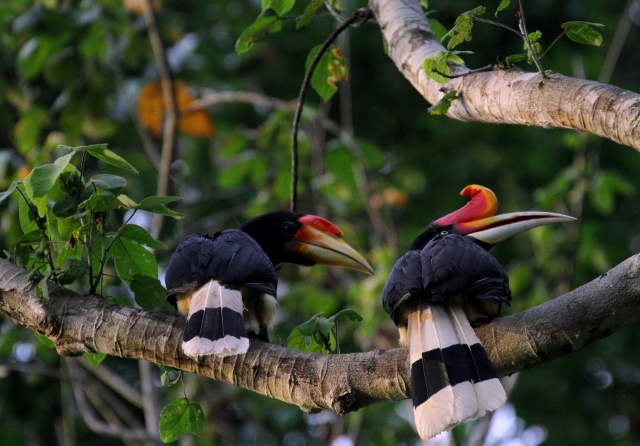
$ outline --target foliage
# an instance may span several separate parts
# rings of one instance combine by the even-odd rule
[[[87,228],[94,227],[91,269],[95,275],[110,239],[126,239],[142,249],[156,248],[157,277],[129,271],[125,283],[119,282],[113,257],[107,258],[98,291],[119,304],[137,304],[149,310],[166,310],[160,287],[169,254],[185,234],[230,228],[257,214],[287,205],[291,111],[265,105],[219,104],[207,109],[215,119],[215,136],[204,139],[180,130],[171,173],[172,193],[183,201],[141,200],[156,193],[157,171],[151,153],[160,154],[153,128],[138,123],[138,98],[158,78],[142,17],[109,0],[36,1],[7,0],[0,3],[0,129],[0,191],[0,226],[0,246],[40,271],[82,292],[89,288],[86,257]],[[364,317],[358,324],[339,322],[340,349],[344,352],[395,347],[396,331],[378,301],[389,267],[426,223],[463,203],[457,193],[465,183],[487,184],[497,192],[501,210],[543,209],[580,215],[580,225],[539,228],[496,248],[494,254],[508,269],[514,294],[513,312],[523,310],[593,278],[640,248],[637,224],[640,159],[634,151],[594,137],[584,138],[570,131],[465,123],[426,115],[424,105],[383,52],[379,31],[370,23],[351,34],[348,62],[354,137],[352,142],[318,125],[318,115],[339,123],[348,106],[339,105],[343,82],[325,106],[310,94],[301,134],[301,210],[321,214],[338,224],[351,244],[366,255],[378,273],[370,278],[329,268],[282,268],[280,275],[278,318],[270,339],[281,344],[313,314],[333,315],[348,306]],[[335,29],[335,19],[317,2],[296,2],[287,13],[275,12],[284,6],[227,0],[183,2],[163,0],[155,10],[173,74],[194,100],[207,91],[256,91],[287,102],[297,96],[309,51]],[[603,444],[619,446],[637,443],[638,332],[634,326],[580,352],[523,373],[512,399],[517,426],[542,430],[546,445]],[[188,374],[178,386],[179,373],[156,370],[154,377],[168,384],[159,390],[164,404],[188,395],[205,413],[201,435],[190,439],[195,444],[329,444],[341,434],[362,445],[412,444],[417,441],[410,419],[410,402],[377,404],[341,418],[326,412],[309,415],[292,406]],[[39,372],[64,370],[52,346],[0,317],[0,437],[4,446],[48,442],[70,425],[78,443],[116,444],[120,441],[92,433],[71,408],[74,404],[69,383]],[[564,23],[584,18],[605,24],[601,48],[577,45],[563,38],[544,57],[545,67],[573,76],[573,65],[583,65],[587,78],[596,79],[624,4],[553,2],[525,2],[528,25],[541,33],[542,54]],[[475,53],[463,55],[467,64],[479,67],[516,52],[528,57],[516,35],[475,22],[471,35]],[[46,194],[31,201],[47,203],[31,211],[19,191],[28,194],[26,178],[37,166],[52,165],[36,175],[36,190],[46,189],[70,150],[58,146],[89,146],[104,143],[139,172],[111,164],[86,150],[85,173],[79,177],[83,151],[75,152]],[[128,229],[115,236],[135,210],[129,224],[149,229],[149,216],[144,209],[184,214],[188,218],[168,220],[155,242]],[[612,83],[637,92],[637,59],[633,45],[625,45]],[[430,1],[432,19],[452,27],[461,11],[471,11],[478,3]],[[108,357],[101,362],[137,388],[141,385],[136,362]],[[238,55],[233,46],[266,7],[271,25],[245,39],[248,50]],[[504,23],[513,24],[514,2],[499,14]],[[81,212],[87,226],[78,229],[73,217]],[[631,27],[628,43],[638,41],[638,27]],[[65,187],[81,199],[62,200]],[[124,402],[143,425],[142,411]],[[57,263],[52,270],[45,254],[50,251]],[[487,3],[490,13],[504,2]],[[48,246],[42,240],[60,241]]]

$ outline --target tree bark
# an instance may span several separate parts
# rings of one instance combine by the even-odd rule
[[[515,69],[471,73],[450,80],[445,84],[438,83],[427,77],[422,69],[424,60],[445,49],[436,38],[417,0],[369,0],[369,4],[378,22],[390,57],[400,71],[426,100],[432,104],[438,102],[447,91],[455,90],[461,97],[451,103],[447,116],[463,121],[474,121],[507,124],[518,124],[545,127],[568,128],[595,134],[640,151],[640,94],[593,81],[573,78],[549,71],[545,72],[547,78],[536,72],[525,72]],[[463,65],[452,65],[452,71],[456,74],[468,73],[469,69]]]
[[[183,355],[180,347],[184,322],[181,318],[115,305],[95,296],[80,296],[64,289],[53,291],[48,301],[36,298],[24,270],[5,260],[0,260],[0,310],[16,323],[43,334],[54,342],[59,353],[65,355],[87,352],[103,352],[116,357],[143,359],[242,387],[297,406],[306,411],[328,408],[340,413],[346,413],[378,401],[403,399],[409,396],[409,375],[407,351],[401,348],[357,353],[327,355],[303,352],[252,340],[248,354],[224,358],[208,357],[195,361]],[[564,295],[520,313],[497,319],[476,331],[501,375],[513,373],[577,350],[588,344],[640,319],[640,255],[635,255],[592,281]]]

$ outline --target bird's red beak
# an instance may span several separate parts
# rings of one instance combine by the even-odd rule
[[[487,244],[494,245],[520,232],[542,225],[559,222],[577,221],[576,218],[564,214],[538,211],[517,212],[495,215],[497,208],[497,198],[491,190],[483,186],[477,185],[468,185],[459,194],[463,196],[471,196],[470,201],[460,209],[438,219],[434,223],[442,225],[453,224],[459,233],[467,235]]]
[[[300,254],[319,264],[337,266],[357,270],[369,274],[373,274],[374,270],[361,254],[344,241],[342,231],[331,222],[321,217],[313,215],[304,215],[297,220],[302,225],[295,235],[293,240],[286,245],[287,249]]]

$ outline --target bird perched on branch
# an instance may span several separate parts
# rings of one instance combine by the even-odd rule
[[[499,263],[487,250],[494,245],[519,232],[548,223],[574,221],[573,217],[561,214],[536,211],[518,212],[496,215],[497,198],[490,189],[477,185],[467,185],[459,194],[470,197],[470,201],[463,207],[432,222],[413,242],[409,251],[396,261],[383,291],[382,300],[383,306],[398,327],[402,344],[408,346],[411,368],[412,394],[416,427],[421,438],[427,439],[462,422],[477,418],[501,406],[506,400],[506,394],[494,368],[472,327],[489,321],[499,315],[503,304],[510,304],[511,296],[507,274]]]
[[[242,354],[248,350],[249,342],[245,323],[257,325],[256,332],[261,339],[268,340],[267,327],[271,324],[276,306],[277,268],[284,263],[312,266],[316,263],[344,267],[372,274],[372,268],[360,254],[344,241],[341,230],[326,219],[313,215],[296,214],[288,211],[276,211],[252,219],[238,229],[228,229],[212,235],[188,235],[172,254],[166,273],[168,300],[187,318],[182,347],[185,354],[192,357],[214,354],[222,356]]]

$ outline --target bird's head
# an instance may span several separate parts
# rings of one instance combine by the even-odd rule
[[[343,239],[343,233],[336,225],[321,217],[308,214],[299,214],[288,211],[282,210],[261,215],[249,221],[240,228],[257,241],[274,264],[289,263],[308,266],[316,264],[322,264],[342,267],[356,270],[369,274],[373,274],[373,269],[365,259]]]
[[[465,187],[461,190],[460,195],[470,197],[469,201],[461,208],[433,221],[413,242],[412,249],[421,249],[434,237],[443,232],[454,232],[471,237],[478,243],[488,249],[492,246],[520,232],[539,226],[552,223],[576,221],[576,218],[564,214],[539,211],[531,211],[515,212],[495,215],[497,210],[497,199],[494,193],[489,188],[479,185],[473,184]]]

